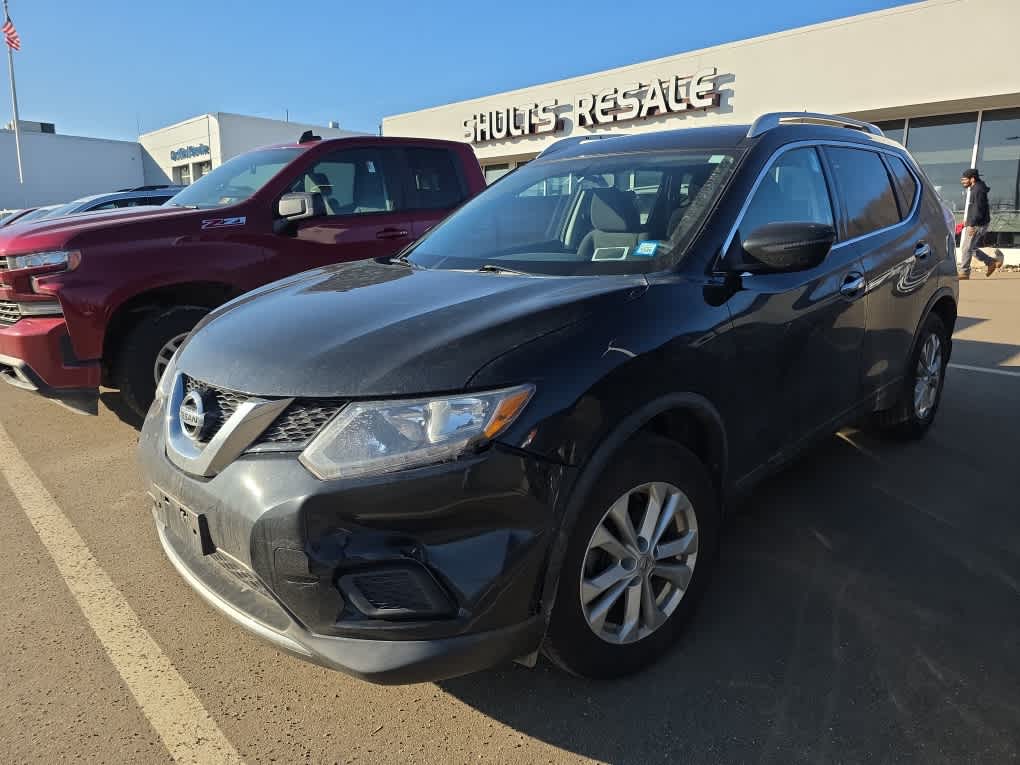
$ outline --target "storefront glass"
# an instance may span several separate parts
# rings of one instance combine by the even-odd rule
[[[880,122],[875,123],[883,132],[886,136],[902,144],[903,144],[905,120],[896,120]]]
[[[963,221],[966,197],[960,184],[961,173],[971,166],[977,123],[977,112],[933,117],[910,118],[906,147],[925,171],[944,201],[952,211],[958,223]]]
[[[191,165],[183,165],[173,167],[173,179],[175,184],[180,185],[189,185],[192,179],[191,174]]]
[[[1020,246],[1020,109],[987,110],[983,114],[978,156],[978,169],[989,188],[989,204],[991,215],[991,222],[985,242],[988,246],[1011,247]]]
[[[501,164],[496,164],[486,165],[484,168],[485,183],[490,184],[507,174],[511,169],[509,163],[505,163]]]

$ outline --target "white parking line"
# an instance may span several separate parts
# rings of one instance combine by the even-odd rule
[[[949,363],[948,367],[977,372],[1007,376],[1020,378],[1020,371],[1013,371],[955,363]]]
[[[0,425],[0,471],[51,557],[89,624],[101,642],[114,666],[175,761],[182,763],[242,763],[241,757],[209,715],[191,689],[143,626],[137,616],[92,554],[81,537]]]

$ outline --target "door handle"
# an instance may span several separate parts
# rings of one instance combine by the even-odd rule
[[[376,238],[381,239],[395,239],[408,237],[410,232],[406,229],[396,228],[385,228],[380,230],[376,234]]]
[[[852,272],[846,276],[840,289],[840,292],[843,296],[851,298],[857,297],[864,289],[866,281],[863,275],[858,272]]]
[[[917,243],[914,252],[915,259],[923,259],[929,256],[931,252],[931,246],[926,242],[921,241]]]

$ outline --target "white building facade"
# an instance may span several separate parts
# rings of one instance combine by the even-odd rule
[[[335,127],[327,127],[227,113],[219,112],[201,115],[142,135],[138,139],[143,151],[145,184],[172,183],[187,185],[227,160],[252,149],[270,144],[296,141],[306,129],[324,138],[344,137],[360,134]]]
[[[384,118],[383,134],[463,140],[472,143],[490,181],[533,158],[544,148],[562,137],[594,132],[634,133],[719,124],[742,124],[770,111],[810,111],[848,115],[877,122],[890,136],[906,144],[960,218],[965,202],[958,183],[962,170],[976,165],[989,184],[993,219],[991,237],[1017,238],[1017,245],[1004,241],[1001,246],[1020,246],[1020,61],[1016,46],[1016,31],[1020,26],[1020,0],[929,0],[563,80]]]
[[[21,123],[22,129],[20,136],[25,184],[19,184],[14,131],[0,128],[0,210],[61,203],[91,194],[138,186],[144,184],[143,151],[137,142],[102,139],[64,135],[25,128],[25,123]]]
[[[64,203],[85,196],[145,185],[176,184],[187,185],[223,162],[246,151],[270,144],[297,141],[307,129],[324,138],[342,137],[361,134],[343,129],[219,112],[202,115],[141,135],[137,141],[111,140],[59,134],[52,123],[20,122],[24,183],[19,185],[14,131],[0,128],[0,210]]]

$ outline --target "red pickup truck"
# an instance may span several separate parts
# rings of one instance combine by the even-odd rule
[[[83,214],[11,226],[0,230],[0,377],[13,385],[56,399],[78,411],[97,414],[99,385],[118,388],[129,409],[142,416],[152,400],[156,384],[172,354],[195,325],[211,309],[258,286],[307,269],[338,262],[390,256],[421,235],[463,201],[483,189],[485,181],[471,147],[456,142],[371,136],[324,140],[306,133],[298,143],[263,148],[235,157],[195,182],[162,206]]]

